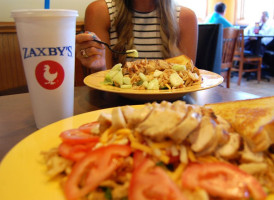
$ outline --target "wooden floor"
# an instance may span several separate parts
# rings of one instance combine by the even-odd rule
[[[273,96],[274,96],[274,77],[272,76],[266,76],[271,79],[270,80],[269,83],[266,79],[262,79],[259,84],[256,79],[254,80],[247,80],[246,78],[242,78],[241,84],[239,87],[237,84],[238,77],[239,76],[235,75],[231,78],[230,88],[234,90],[246,92],[257,95],[262,97]],[[222,82],[222,86],[226,87],[224,82],[223,84]]]

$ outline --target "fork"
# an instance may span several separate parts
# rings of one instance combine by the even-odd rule
[[[93,35],[93,41],[104,45],[109,48],[109,51],[110,49],[113,53],[120,54],[126,54],[130,57],[138,57],[138,53],[137,50],[133,49],[131,50],[127,50],[124,52],[119,52],[115,50],[112,49],[110,45],[104,42],[97,40]]]

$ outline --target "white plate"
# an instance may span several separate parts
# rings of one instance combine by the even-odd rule
[[[144,90],[124,89],[108,85],[104,85],[103,82],[106,74],[109,70],[105,71],[102,71],[89,75],[84,79],[84,83],[88,86],[95,89],[108,92],[117,93],[127,98],[135,100],[169,100],[178,99],[182,97],[186,94],[188,93],[211,88],[217,86],[223,82],[223,77],[216,73],[204,70],[199,70],[203,80],[202,84],[189,87],[171,90]]]
[[[62,142],[59,136],[62,131],[73,128],[76,128],[83,124],[97,120],[98,117],[101,112],[111,112],[112,107],[108,109],[100,110],[86,113],[65,119],[52,124],[41,129],[31,134],[20,142],[10,151],[8,153],[2,161],[0,165],[0,200],[66,200],[60,185],[60,181],[56,180],[50,181],[48,176],[46,174],[46,166],[43,162],[43,157],[40,152],[49,150],[58,146]],[[134,106],[137,108],[143,105],[138,106]]]

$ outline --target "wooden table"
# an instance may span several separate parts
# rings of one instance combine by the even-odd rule
[[[254,40],[254,38],[256,42],[256,46],[255,44],[256,48],[254,54],[259,56],[263,56],[263,52],[262,54],[261,49],[262,41],[261,43],[262,38],[266,37],[270,37],[274,38],[274,35],[270,35],[254,34],[247,34],[249,35],[244,35],[245,38],[253,38],[250,40]]]
[[[0,161],[8,151],[21,140],[37,130],[32,112],[32,111],[29,93],[25,93],[21,94],[4,96],[0,96]],[[113,93],[109,93],[91,89],[85,86],[77,87],[75,89],[74,113],[75,115],[91,111],[107,108],[118,106],[127,105],[143,104],[145,102],[139,102],[130,100]],[[202,105],[212,103],[258,98],[259,96],[243,92],[239,92],[232,89],[229,89],[218,86],[213,88],[187,94],[182,99],[188,103]]]

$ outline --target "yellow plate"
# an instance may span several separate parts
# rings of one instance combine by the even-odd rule
[[[124,89],[120,89],[122,88],[106,85],[103,84],[103,83],[105,76],[108,71],[109,70],[105,71],[101,71],[90,75],[86,77],[85,76],[84,82],[86,85],[92,88],[108,92],[117,93],[127,98],[135,100],[166,100],[177,99],[182,97],[186,94],[188,93],[211,88],[217,86],[223,82],[223,77],[216,73],[204,70],[199,70],[203,80],[203,84],[199,85],[183,88],[171,90],[144,90]]]
[[[48,177],[45,173],[46,171],[46,167],[43,161],[42,151],[47,151],[52,148],[57,147],[61,142],[59,135],[62,131],[73,128],[76,128],[83,124],[90,122],[95,121],[101,112],[110,112],[112,108],[101,110],[86,113],[62,120],[52,124],[37,131],[28,136],[19,143],[5,156],[0,165],[0,199],[5,200],[65,200],[63,192],[58,181],[49,181]],[[141,105],[133,107],[140,107]]]

